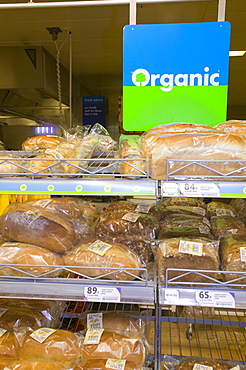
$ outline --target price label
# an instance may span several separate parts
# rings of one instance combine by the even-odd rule
[[[235,296],[233,292],[221,292],[202,290],[198,290],[200,291],[196,291],[195,295],[196,301],[197,302],[199,306],[212,307],[226,307],[235,308]]]
[[[84,300],[94,302],[120,302],[121,300],[121,288],[108,288],[104,287],[88,286],[89,287],[84,287]]]
[[[171,304],[175,303],[176,305],[179,300],[179,290],[175,289],[165,289],[164,294],[164,298],[167,304],[168,303],[173,303]]]
[[[208,183],[188,182],[183,182],[185,183],[180,183],[180,194],[183,196],[192,197],[219,197],[220,195],[220,189],[218,185],[213,183]]]
[[[180,196],[179,189],[179,187],[177,183],[166,182],[162,182],[162,196],[171,196],[175,197]]]

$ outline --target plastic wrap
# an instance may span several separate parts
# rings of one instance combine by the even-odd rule
[[[200,207],[184,206],[178,205],[175,205],[171,206],[167,206],[163,208],[162,207],[162,211],[163,217],[167,217],[174,214],[178,215],[187,216],[196,216],[205,217],[207,216],[207,212],[204,208]]]
[[[33,207],[29,207],[25,203],[21,204],[15,204],[9,206],[6,211],[0,218],[0,226],[1,234],[8,239],[26,243],[34,244],[38,243],[38,245],[58,253],[63,253],[70,249],[76,243],[76,236],[73,228],[70,223],[63,218],[49,211],[42,209]]]
[[[132,338],[148,338],[149,333],[150,329],[150,323],[152,322],[147,319],[150,318],[151,314],[149,311],[143,311],[140,313],[124,313],[115,311],[97,312],[99,311],[93,312],[86,312],[81,314],[79,318],[79,324],[83,326],[84,329],[92,329],[103,328],[107,332],[114,332],[121,335]]]
[[[239,161],[244,161],[246,157],[245,145],[243,139],[234,135],[220,134],[186,134],[168,135],[160,136],[156,141],[151,153],[150,172],[152,178],[156,180],[166,180],[166,164],[167,160],[179,160],[179,162],[170,161],[169,166],[169,172],[176,172],[171,177],[180,176],[184,179],[188,176],[194,178],[201,178],[205,177],[214,179],[218,178],[226,179],[219,174],[224,174],[231,173],[231,176],[246,176],[246,170],[240,170],[244,165]],[[212,163],[204,162],[202,166],[193,163],[187,167],[187,162],[182,162],[183,159],[187,160],[196,161],[202,160],[205,161],[221,161]],[[237,171],[236,174],[232,172]]]
[[[36,328],[46,325],[50,326],[52,322],[40,312],[36,310],[20,308],[9,308],[0,306],[0,327],[6,329],[13,330],[11,329],[15,328],[21,329],[29,327]]]
[[[246,235],[229,235],[220,237],[220,244],[221,266],[222,270],[227,271],[235,271],[246,272]],[[243,275],[239,274],[223,274],[225,281],[235,279]],[[239,284],[246,283],[246,279],[243,279],[238,282],[234,282]]]
[[[137,205],[130,201],[115,201],[117,202],[112,202],[107,208],[106,212],[111,213],[121,213],[134,212],[136,206]]]
[[[142,266],[140,259],[132,250],[123,245],[111,242],[111,241],[94,240],[86,244],[80,243],[77,245],[63,257],[64,264],[67,266],[78,266],[78,268],[72,268],[72,270],[87,276],[96,277],[109,273],[109,275],[105,276],[106,279],[121,280],[134,280],[135,276],[139,276],[139,271],[132,270],[128,270],[128,274],[121,269],[140,269]],[[107,268],[116,268],[120,270],[118,271],[111,270]],[[134,276],[129,275],[134,274]]]
[[[16,174],[23,173],[25,169],[19,166],[25,166],[25,165],[21,159],[16,157],[16,156],[5,154],[0,154],[0,173],[7,174],[9,174],[18,173]]]
[[[213,201],[207,204],[208,217],[210,218],[218,216],[222,216],[226,215],[235,217],[237,213],[235,209],[229,204],[224,203],[220,201]]]
[[[117,149],[117,142],[114,140],[112,138],[107,130],[101,124],[97,123],[95,124],[94,124],[89,133],[90,136],[97,138],[99,142],[98,149],[99,150],[106,152],[108,151],[112,151]]]
[[[164,197],[166,198],[162,198],[158,203],[159,207],[161,208],[169,206],[182,206],[197,207],[206,209],[206,203],[202,200],[197,198],[183,197]]]
[[[39,360],[18,360],[7,364],[7,368],[4,370],[73,370],[74,368],[75,367],[68,366],[64,366],[64,364],[58,362]]]
[[[25,151],[34,151],[45,150],[49,148],[54,148],[52,147],[56,146],[61,143],[64,139],[61,137],[53,135],[40,135],[29,138],[22,143],[22,149]]]
[[[231,234],[233,235],[237,234],[246,235],[246,227],[244,223],[240,220],[235,217],[231,216],[220,216],[216,217],[213,217],[210,222],[211,222],[212,233],[216,239],[218,239],[223,235],[227,235]]]
[[[179,363],[175,368],[175,370],[202,370],[200,369],[207,370],[229,370],[238,364],[236,362],[232,362],[213,359],[207,359],[201,358],[189,357],[183,359],[179,361]],[[206,366],[208,367],[210,368],[206,368]]]
[[[143,175],[146,171],[146,160],[145,162],[141,145],[140,136],[136,135],[121,135],[119,140],[120,152],[120,158],[126,160],[120,164],[120,172],[126,175]]]
[[[82,216],[87,220],[89,225],[92,225],[96,220],[99,216],[101,212],[96,207],[92,205],[88,202],[78,199],[78,201],[82,211]]]
[[[40,328],[34,331],[30,329],[25,333],[22,332],[18,333],[18,340],[20,344],[20,360],[41,360],[58,362],[66,366],[74,366],[78,361],[81,355],[80,348],[81,341],[78,335],[66,330],[55,329],[45,328]]]
[[[48,249],[32,244],[17,242],[6,242],[0,246],[0,265],[30,265],[28,266],[12,266],[16,268],[4,267],[0,268],[0,276],[27,276],[30,274],[36,276],[47,273],[46,277],[56,277],[61,274],[61,270],[55,271],[55,268],[44,267],[47,266],[53,267],[51,266],[63,265],[62,258]]]
[[[210,241],[200,238],[195,238],[181,237],[179,238],[163,239],[158,246],[156,254],[158,267],[158,274],[162,282],[165,282],[166,275],[166,271],[168,268],[177,269],[204,270],[219,270],[219,260],[218,247],[219,243],[216,241]],[[179,279],[174,280],[178,283],[179,281],[190,282],[197,282],[201,283],[210,281],[206,277],[192,273],[188,274]],[[168,278],[172,278],[180,275],[179,271],[169,271]],[[206,274],[216,279],[217,274],[208,273]]]
[[[246,120],[228,120],[228,121],[221,123],[215,126],[215,128],[219,130],[223,130],[225,133],[230,134],[237,135],[242,137],[246,137]]]
[[[130,338],[122,336],[116,333],[112,333],[104,331],[101,335],[100,340],[98,344],[85,344],[85,340],[83,343],[81,353],[82,360],[82,364],[85,364],[88,360],[95,359],[106,359],[110,358],[115,359],[121,359],[137,363],[141,365],[144,363],[146,355],[146,349],[144,343],[140,339],[136,338]]]
[[[0,327],[0,358],[4,358],[8,360],[12,361],[18,358],[19,354],[19,344],[13,332]]]
[[[246,209],[246,199],[244,198],[235,198],[231,200],[229,204],[231,205],[236,212],[237,217],[240,218]]]
[[[170,216],[163,220],[160,224],[160,229],[158,235],[158,239],[161,239],[175,237],[181,237],[190,236],[199,238],[200,237],[205,237],[210,239],[214,239],[211,233],[211,227],[209,222],[207,218],[201,217],[195,217],[183,216],[182,218],[180,214],[177,218]]]
[[[158,228],[158,223],[155,217],[148,214],[132,213],[133,212],[125,213],[112,213],[105,212],[98,219],[95,225],[95,233],[100,236],[118,237],[119,236],[138,236],[149,239],[155,239]]]
[[[56,152],[50,149],[35,156],[32,160],[28,161],[26,166],[28,170],[33,172],[36,173],[35,177],[41,176],[39,177],[41,177],[46,174],[58,173],[62,172],[62,169],[61,164],[58,160],[63,158],[60,156],[58,156]]]
[[[87,361],[84,365],[82,361],[79,365],[78,363],[77,367],[73,370],[108,370],[111,363],[112,363],[112,358],[109,363],[109,360],[97,359],[96,360],[92,359]],[[124,370],[143,370],[142,366],[134,362],[132,362],[126,361],[124,365]],[[121,365],[122,364],[122,360],[117,359],[114,368],[116,368],[118,361]]]

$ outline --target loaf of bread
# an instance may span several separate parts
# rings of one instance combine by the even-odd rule
[[[7,356],[1,356],[0,354],[0,369],[6,370],[5,368],[7,367],[7,370],[9,370],[8,369],[7,365],[8,367],[8,365],[13,362],[13,358],[11,358]]]
[[[64,365],[68,365],[72,366],[80,357],[80,340],[78,336],[70,331],[58,329],[41,328],[34,331],[30,330],[27,333],[21,341],[20,354],[20,360],[41,360],[58,362]]]
[[[109,241],[105,242],[101,240],[94,240],[86,244],[80,243],[78,244],[63,257],[64,264],[71,267],[72,270],[85,275],[93,277],[98,277],[104,275],[106,279],[121,280],[134,280],[135,276],[138,276],[140,272],[139,270],[142,266],[140,259],[131,249],[123,245]],[[114,269],[120,269],[115,271]],[[123,269],[129,269],[126,271]],[[132,269],[138,269],[136,270],[130,270]],[[77,266],[73,268],[72,266]]]
[[[173,216],[167,216],[167,218],[160,222],[160,227],[158,235],[158,239],[161,239],[175,237],[181,237],[190,236],[198,238],[203,237],[213,239],[211,232],[211,227],[209,222],[206,218],[202,217],[192,217],[183,215],[178,215],[178,217],[175,217],[175,213]]]
[[[220,246],[221,264],[222,270],[227,271],[233,271],[246,272],[246,235],[229,235],[220,237]],[[226,281],[238,278],[242,276],[242,274],[233,274],[227,273],[223,274],[225,281]],[[240,279],[234,283],[241,284],[245,284],[246,279]]]
[[[25,203],[11,206],[6,210],[6,213],[0,217],[0,226],[1,234],[10,240],[33,244],[37,244],[50,250],[59,253],[63,253],[70,249],[74,244],[76,240],[76,235],[70,223],[63,218],[49,211],[33,207],[27,207]]]
[[[152,239],[156,237],[156,233],[158,229],[158,223],[155,217],[148,214],[132,213],[130,212],[125,214],[123,213],[114,213],[105,212],[98,219],[95,225],[95,233],[99,236],[104,236],[115,237],[128,235],[129,236],[140,236],[144,238]]]
[[[2,314],[0,318],[0,327],[6,329],[11,330],[15,328],[21,329],[29,327],[36,328],[43,326],[45,325],[43,324],[50,324],[48,320],[43,316],[43,314],[38,311],[33,310],[29,310],[14,308],[6,308],[0,307],[2,311]]]
[[[208,360],[201,359],[197,359],[195,360],[188,360],[181,361],[179,365],[174,369],[179,370],[196,370],[195,364],[199,364],[205,366],[212,367],[213,370],[229,370],[233,367],[230,364],[222,361],[210,359]]]
[[[107,207],[106,212],[111,213],[123,213],[134,212],[136,206],[137,205],[130,201],[115,201],[117,202],[113,202]]]
[[[162,124],[146,131],[142,136],[142,144],[144,153],[149,159],[151,156],[152,150],[156,144],[157,141],[160,136],[168,134],[170,135],[188,133],[186,134],[203,133],[218,133],[217,129],[205,125],[189,123],[184,123],[176,122],[178,123]]]
[[[38,135],[40,136],[35,136],[30,138],[26,140],[22,143],[22,149],[26,151],[34,151],[45,150],[49,148],[53,148],[53,147],[58,145],[59,144],[63,141],[63,138],[58,136],[52,135]]]
[[[220,178],[220,174],[236,177],[245,176],[246,170],[240,170],[244,165],[239,161],[244,161],[246,157],[245,143],[243,139],[234,135],[220,134],[189,134],[165,135],[158,138],[155,145],[152,150],[151,155],[150,169],[151,177],[156,180],[166,180],[166,166],[167,160],[179,160],[169,162],[169,172],[175,172],[171,178],[177,178],[182,175],[182,179],[189,177],[196,178]],[[199,161],[199,160],[205,161],[201,167],[199,164],[192,163],[192,161]],[[186,162],[182,160],[191,160],[191,164],[188,167]],[[205,162],[210,160],[220,162]]]
[[[220,201],[213,201],[207,204],[208,217],[210,218],[218,216],[225,216],[223,215],[234,216],[234,218],[237,214],[236,211],[232,206],[232,205],[224,203]]]
[[[92,329],[103,328],[107,332],[113,332],[128,337],[135,338],[142,337],[148,335],[150,323],[148,320],[141,315],[135,314],[136,315],[114,311],[109,311],[105,312],[101,311],[102,312],[96,312],[82,313],[79,319],[81,325],[86,329]],[[143,311],[143,314],[147,315],[150,313],[147,311]]]
[[[7,364],[7,368],[4,370],[71,370],[71,366],[66,366],[62,363],[57,362],[40,360],[34,360],[18,360]]]
[[[216,129],[221,130],[228,134],[238,135],[243,137],[246,136],[246,121],[244,120],[228,120],[228,121],[221,123],[215,126]]]
[[[146,171],[147,165],[146,167],[146,162],[144,157],[141,143],[140,136],[136,135],[121,135],[119,140],[120,150],[120,157],[124,160],[119,164],[120,172],[126,175],[135,176],[144,175]]]
[[[111,240],[116,243],[122,244],[126,246],[134,252],[138,256],[140,260],[142,265],[145,266],[150,262],[152,262],[154,258],[153,251],[153,245],[154,241],[138,236],[130,236],[126,235],[124,236],[123,235],[113,238],[108,238],[108,240]]]
[[[0,356],[9,358],[10,360],[14,360],[18,358],[19,354],[19,344],[13,332],[2,328],[0,328]]]
[[[140,213],[149,214],[155,217],[158,221],[163,217],[161,207],[160,209],[159,203],[155,204],[139,203],[134,203],[130,201],[117,201],[119,202],[114,202],[109,205],[106,211],[106,212],[111,213],[124,213],[122,214],[131,213]]]
[[[163,208],[162,207],[162,211],[163,217],[167,217],[174,214],[176,215],[189,216],[199,216],[206,217],[207,213],[205,209],[201,207],[186,206],[178,205],[174,205],[172,206],[167,206]]]
[[[229,204],[236,212],[237,217],[240,219],[241,219],[242,214],[246,211],[244,211],[246,208],[246,199],[244,198],[235,198],[231,200]]]
[[[185,197],[163,197],[158,203],[158,204],[161,209],[166,207],[169,206],[180,206],[197,207],[206,209],[206,203],[202,200],[197,198]]]
[[[30,276],[29,274],[36,276],[45,274],[46,277],[55,277],[61,275],[61,270],[57,270],[51,266],[63,265],[62,258],[53,252],[45,248],[32,244],[25,243],[19,242],[8,242],[0,245],[0,264],[9,265],[29,265],[27,266],[21,266],[5,267],[0,270],[0,276]]]
[[[93,360],[88,360],[84,365],[83,362],[82,362],[77,365],[74,370],[108,370],[110,365],[114,361],[116,361],[116,363],[114,363],[114,366],[117,366],[117,362],[122,360],[115,360],[111,359],[107,360],[99,359],[91,359]],[[141,370],[143,369],[142,366],[136,363],[128,361],[127,360],[124,366],[124,370]]]
[[[101,336],[99,344],[83,344],[81,350],[81,354],[82,362],[85,363],[89,360],[94,359],[106,359],[110,358],[115,359],[121,359],[137,363],[141,365],[145,362],[146,350],[144,344],[140,339],[136,338],[131,338],[120,335],[116,333],[112,333],[104,331]]]
[[[202,270],[219,270],[218,241],[206,241],[206,239],[200,238],[194,238],[182,237],[180,238],[172,238],[161,241],[157,249],[157,254],[158,274],[162,282],[165,282],[167,269],[179,269]],[[175,280],[175,282],[197,282],[202,283],[209,282],[209,279],[205,276],[217,277],[217,273],[206,273],[206,276],[199,275],[194,273],[189,273],[189,274]],[[169,271],[168,275],[168,279],[180,276],[184,272],[174,271]]]
[[[237,234],[246,235],[246,227],[244,223],[240,220],[235,217],[231,216],[220,216],[216,217],[213,217],[210,222],[211,222],[212,233],[216,239],[218,239],[223,235],[227,235],[231,234],[235,235]]]
[[[29,173],[30,173],[36,177],[42,177],[46,175],[57,173],[61,173],[62,169],[60,159],[62,159],[62,157],[58,157],[54,151],[50,149],[46,149],[48,150],[37,155],[31,160],[26,164],[27,169]]]
[[[16,174],[23,173],[25,164],[23,161],[21,162],[20,158],[16,158],[16,157],[6,154],[0,154],[0,174]]]

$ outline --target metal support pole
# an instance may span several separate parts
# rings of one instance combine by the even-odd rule
[[[72,118],[72,82],[72,33],[73,32],[69,31],[69,124],[71,129],[73,125]]]
[[[226,0],[219,0],[218,7],[218,22],[223,21],[225,21],[226,4]]]
[[[130,0],[130,8],[129,23],[131,25],[136,25],[136,13],[137,11],[136,0]]]

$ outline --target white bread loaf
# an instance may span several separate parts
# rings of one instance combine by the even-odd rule
[[[34,332],[30,330],[25,336],[22,340],[20,339],[21,344],[20,349],[20,360],[41,360],[57,362],[61,363],[65,366],[71,366],[75,364],[79,360],[80,356],[80,341],[78,336],[70,331],[57,329],[41,343],[35,338],[39,338],[41,341],[43,337],[43,333],[53,329],[41,328]]]
[[[81,353],[82,363],[85,364],[88,360],[95,359],[106,359],[110,358],[117,359],[123,359],[128,361],[135,362],[141,365],[143,364],[145,360],[146,352],[145,347],[141,340],[135,338],[131,338],[125,337],[115,333],[103,332],[103,333],[98,344],[83,344],[81,348]]]
[[[194,164],[188,167],[180,169],[183,166],[187,165],[187,163],[181,160],[193,160],[197,161],[202,160],[218,160],[223,162],[215,163],[204,163],[214,170],[226,174],[240,169],[243,165],[237,162],[246,159],[246,148],[244,140],[241,138],[233,135],[221,134],[212,134],[186,134],[168,135],[162,136],[157,139],[156,144],[151,153],[151,159],[150,170],[152,178],[158,180],[164,180],[166,177],[166,161],[169,159],[179,160],[179,162],[172,162],[170,166],[171,167],[169,172],[177,170],[176,175],[183,176],[190,176],[194,177],[198,176],[219,176],[216,172],[198,165]],[[234,174],[240,176],[245,175],[246,171],[242,171]],[[230,160],[236,161],[233,163],[226,163]]]
[[[13,265],[31,265],[29,266],[15,266],[18,270],[8,267],[0,269],[0,276],[29,276],[26,274],[31,274],[36,276],[47,273],[46,277],[55,277],[61,275],[61,270],[55,271],[55,268],[50,268],[47,266],[51,266],[63,265],[63,261],[62,258],[53,252],[45,248],[35,245],[26,243],[16,242],[8,242],[0,245],[0,264]]]
[[[101,255],[91,250],[92,244],[98,242],[94,240],[87,243],[80,243],[63,257],[64,264],[67,266],[78,266],[78,268],[72,268],[73,271],[93,277],[98,277],[105,274],[110,274],[105,278],[116,280],[133,280],[135,276],[131,276],[130,274],[139,275],[139,271],[132,270],[128,270],[129,274],[128,273],[121,270],[126,268],[131,269],[140,269],[142,266],[139,258],[134,252],[124,245],[112,242],[106,242],[112,248],[107,249],[104,255]],[[119,271],[110,270],[110,268],[117,268]]]
[[[26,151],[34,151],[43,150],[54,147],[62,142],[63,139],[64,138],[53,135],[38,135],[40,136],[35,136],[30,138],[26,140],[22,143],[22,149]]]

